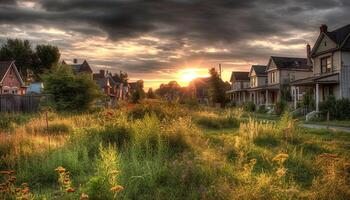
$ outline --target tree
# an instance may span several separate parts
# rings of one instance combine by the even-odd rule
[[[152,88],[149,88],[149,89],[146,95],[148,99],[155,99],[156,97],[154,93]]]
[[[143,87],[144,89],[144,84],[143,80],[138,80],[138,81],[134,83],[134,88],[131,89],[131,96],[132,94],[131,99],[132,103],[139,103],[141,99],[145,98],[145,93]]]
[[[210,76],[209,87],[209,98],[211,102],[211,103],[215,104],[216,103],[220,103],[222,106],[227,100],[226,95],[225,90],[226,92],[226,86],[224,82],[223,82],[215,68],[211,68],[209,71]]]
[[[172,101],[181,96],[182,92],[182,89],[180,85],[175,81],[171,81],[167,84],[161,84],[159,88],[156,90],[156,94],[163,98],[167,98],[168,100]]]
[[[58,63],[60,58],[60,54],[59,50],[56,46],[48,45],[37,45],[36,48],[36,55],[38,59],[38,64],[34,66],[33,65],[33,70],[35,77],[37,80],[40,79],[40,75],[44,73],[49,72],[52,68],[54,66]]]
[[[74,111],[84,111],[90,108],[92,104],[97,98],[101,96],[99,89],[96,83],[92,80],[90,76],[86,74],[79,74],[75,75],[72,70],[72,69],[65,65],[61,65],[52,70],[52,72],[43,76],[44,84],[45,86],[44,91],[50,95],[53,104],[55,109],[61,111],[67,111],[65,110]]]
[[[24,79],[28,79],[28,70],[32,69],[35,62],[34,63],[35,57],[35,55],[31,47],[31,43],[27,40],[13,39],[8,39],[6,43],[0,48],[0,60],[13,60],[17,61],[15,63]]]
[[[120,83],[127,84],[128,80],[128,75],[127,73],[123,73],[121,70],[119,74],[117,73],[115,73],[112,77],[115,81]]]

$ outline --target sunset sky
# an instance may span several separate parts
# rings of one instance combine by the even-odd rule
[[[246,71],[253,64],[266,64],[270,55],[291,56],[298,56],[305,57],[305,46],[308,42],[312,45],[318,34],[320,24],[328,24],[329,31],[350,23],[350,0],[344,0],[183,0],[23,0],[0,0],[0,44],[8,38],[29,39],[34,45],[38,43],[48,43],[58,46],[62,54],[61,58],[68,61],[78,58],[80,62],[85,59],[92,65],[94,70],[105,69],[114,72],[124,71],[128,73],[131,80],[144,79],[146,87],[158,87],[160,83],[176,80],[185,85],[193,78],[199,76],[206,76],[209,67],[217,67],[220,62],[223,68],[223,79],[227,81],[232,70]]]

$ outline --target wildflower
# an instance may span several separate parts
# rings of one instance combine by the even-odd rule
[[[23,187],[27,187],[28,185],[29,184],[25,182],[23,183],[22,184]]]
[[[338,158],[338,156],[334,154],[324,153],[319,156],[322,158],[326,158],[333,159]]]
[[[113,172],[112,170],[110,174],[117,174],[121,171],[115,170],[113,170]]]
[[[89,199],[89,197],[86,193],[82,193],[80,199],[81,200],[85,200]]]
[[[118,192],[124,189],[125,188],[119,185],[116,186],[112,187],[110,190],[114,192]]]
[[[15,171],[13,170],[2,170],[1,172],[0,170],[0,174],[10,175],[15,173]]]
[[[29,192],[29,188],[27,187],[25,187],[22,191],[23,194],[28,194]]]
[[[20,192],[20,188],[15,188],[15,192],[17,193]]]
[[[65,172],[65,168],[64,168],[61,166],[58,167],[54,170],[60,173],[64,173]]]
[[[75,189],[73,188],[70,188],[66,189],[67,194],[68,193],[72,193],[75,192]]]
[[[276,172],[277,176],[281,177],[285,176],[285,175],[287,171],[288,170],[283,167],[279,168],[278,169]]]
[[[288,158],[288,154],[282,153],[279,154],[272,159],[272,161],[277,162],[285,163],[283,162]]]
[[[16,181],[16,177],[14,176],[10,176],[8,180],[10,182],[15,182]]]
[[[250,162],[251,165],[255,165],[257,163],[257,159],[253,158],[255,159],[251,159]]]

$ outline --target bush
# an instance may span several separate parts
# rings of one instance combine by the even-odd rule
[[[326,101],[322,102],[320,105],[320,111],[323,117],[324,117],[328,116],[327,115],[328,112],[329,114],[330,119],[335,120],[343,120],[350,119],[350,100],[348,99],[342,99],[336,100],[334,96],[329,96]]]
[[[231,128],[235,128],[239,127],[239,123],[238,119],[230,115],[226,116],[217,116],[213,115],[205,116],[201,115],[203,116],[196,116],[194,119],[197,124],[203,127],[207,128],[216,129]]]
[[[287,103],[284,99],[280,99],[280,100],[276,102],[275,108],[274,110],[276,115],[281,115],[287,108]]]
[[[85,111],[89,109],[97,98],[101,96],[100,91],[96,83],[92,79],[90,75],[86,74],[79,74],[75,75],[72,70],[72,69],[67,66],[58,66],[52,73],[48,74],[43,77],[45,86],[45,92],[49,94],[51,98],[52,104],[53,108],[60,111]]]
[[[268,110],[266,109],[265,105],[260,105],[257,111],[259,113],[263,113],[261,114],[267,113]]]
[[[244,105],[244,111],[249,112],[254,112],[256,108],[254,103],[250,101],[248,103],[247,101]]]
[[[148,104],[137,104],[137,105],[128,111],[128,118],[131,119],[141,119],[145,117],[147,115],[155,114],[157,117],[161,119],[165,117],[166,115],[165,111],[162,106],[158,105]]]

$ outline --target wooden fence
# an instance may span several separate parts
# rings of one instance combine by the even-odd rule
[[[0,97],[0,112],[28,112],[26,113],[34,112],[38,111],[40,103],[44,97],[45,96],[39,95],[25,95],[5,94],[1,94]]]

